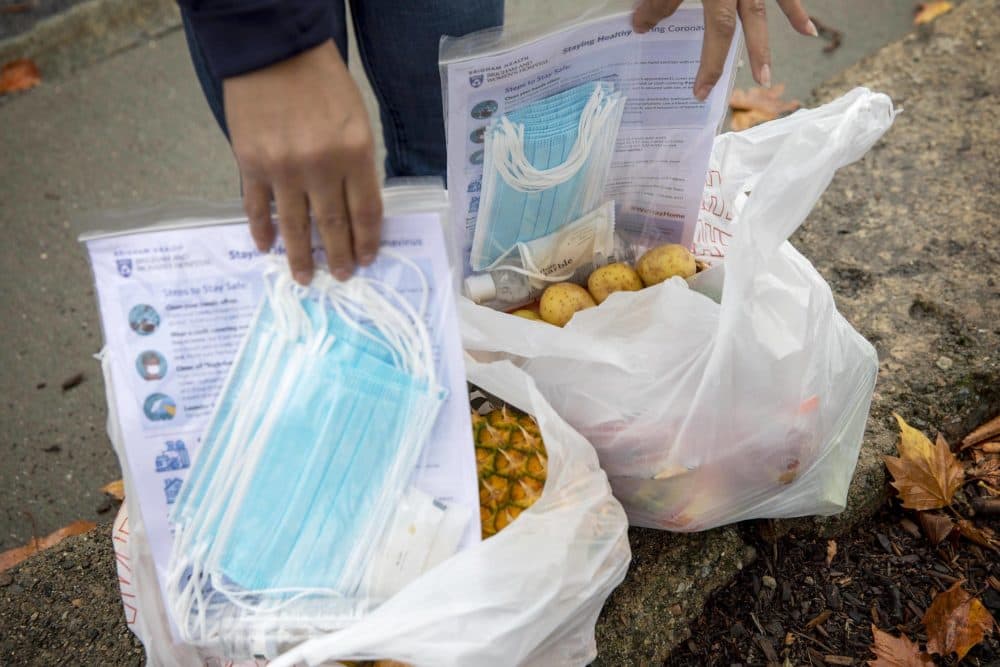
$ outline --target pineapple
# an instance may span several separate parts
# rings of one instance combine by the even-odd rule
[[[488,538],[507,526],[540,497],[546,480],[547,468],[546,452],[537,423],[530,415],[520,414],[504,405],[484,416],[473,411],[472,418],[480,496],[480,513],[483,539]]]

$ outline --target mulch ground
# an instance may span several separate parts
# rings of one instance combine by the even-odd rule
[[[828,541],[791,535],[772,543],[761,537],[760,526],[746,525],[746,539],[757,548],[759,556],[733,583],[715,594],[700,617],[691,626],[691,639],[676,650],[667,665],[864,665],[875,656],[868,650],[872,642],[872,624],[895,635],[902,633],[921,644],[927,639],[920,619],[936,594],[965,579],[965,589],[975,593],[995,618],[1000,618],[1000,556],[968,542],[946,541],[934,548],[920,532],[915,516],[890,500],[876,516],[850,533],[836,539],[836,554],[828,566]],[[968,653],[962,665],[1000,666],[1000,637],[996,632]],[[939,665],[957,664],[953,656],[947,659],[935,656]]]

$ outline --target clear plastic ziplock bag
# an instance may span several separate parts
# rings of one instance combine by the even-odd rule
[[[504,26],[441,41],[440,61],[445,109],[452,224],[465,241],[463,269],[467,276],[492,275],[495,282],[510,281],[508,265],[513,262],[522,273],[529,267],[517,261],[518,246],[552,236],[610,201],[615,209],[607,224],[615,227],[619,240],[618,262],[662,243],[692,244],[709,154],[723,119],[741,38],[734,39],[720,83],[703,103],[693,97],[692,88],[700,56],[704,23],[701,4],[685,5],[646,34],[636,34],[631,27],[632,3],[609,1],[594,4],[580,15],[561,17],[546,7],[520,14]],[[572,279],[570,275],[527,274],[530,279],[541,283]],[[478,299],[500,309],[520,304]]]
[[[426,570],[479,540],[475,465],[454,299],[453,249],[442,219],[448,202],[439,182],[392,185],[383,192],[385,216],[381,251],[376,262],[342,284],[320,270],[309,289],[291,282],[279,242],[273,257],[256,251],[239,204],[187,204],[96,216],[84,222],[84,240],[92,262],[105,337],[102,359],[109,405],[109,433],[120,460],[128,496],[130,521],[143,529],[139,555],[155,567],[156,583],[143,582],[139,606],[149,618],[173,612],[167,642],[206,657],[274,655],[288,645],[357,621]]]
[[[320,268],[308,289],[296,284],[280,258],[265,280],[267,296],[222,391],[191,474],[172,509],[175,534],[167,587],[168,601],[185,641],[226,645],[240,637],[264,637],[275,643],[307,637],[314,629],[340,627],[352,623],[376,603],[363,583],[397,507],[446,395],[437,380],[431,340],[423,322],[429,286],[418,265],[383,248],[379,260],[407,263],[421,295],[416,309],[385,281],[361,276],[341,283]]]

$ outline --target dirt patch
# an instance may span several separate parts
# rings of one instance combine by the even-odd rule
[[[836,539],[837,554],[827,566],[828,540],[790,536],[770,544],[749,527],[745,539],[756,547],[759,558],[707,604],[704,613],[690,626],[691,638],[677,649],[666,665],[717,665],[782,663],[795,665],[862,664],[875,657],[867,650],[872,642],[871,625],[923,642],[927,639],[920,620],[934,596],[964,578],[966,589],[976,593],[995,617],[1000,617],[1000,591],[989,584],[989,577],[1000,577],[1000,557],[973,544],[947,541],[935,549],[922,535],[910,533],[901,522],[914,519],[913,513],[900,510],[894,501],[852,532]],[[970,652],[963,665],[1000,665],[1000,636],[996,634]],[[827,656],[838,656],[849,660],[828,660]],[[941,659],[938,664],[955,664]]]

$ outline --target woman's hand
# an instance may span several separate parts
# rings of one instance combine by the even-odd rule
[[[279,224],[294,279],[308,285],[313,273],[311,220],[315,221],[326,252],[331,273],[340,280],[349,278],[357,264],[370,265],[378,251],[382,213],[380,191],[374,164],[374,142],[361,95],[333,43],[329,41],[289,59],[224,81],[224,103],[233,149],[243,180],[243,199],[253,238],[261,251],[269,250],[276,237],[271,218],[271,200],[276,201]]]
[[[770,56],[765,8],[765,0],[703,0],[705,23],[705,32],[700,65],[693,88],[694,96],[700,100],[705,100],[721,76],[738,19],[742,23],[753,77],[761,85],[769,88],[771,84]],[[682,0],[642,0],[633,15],[633,27],[637,33],[645,33],[663,19],[673,14],[680,5]],[[777,0],[778,5],[796,31],[804,35],[817,36],[817,30],[798,0]]]

